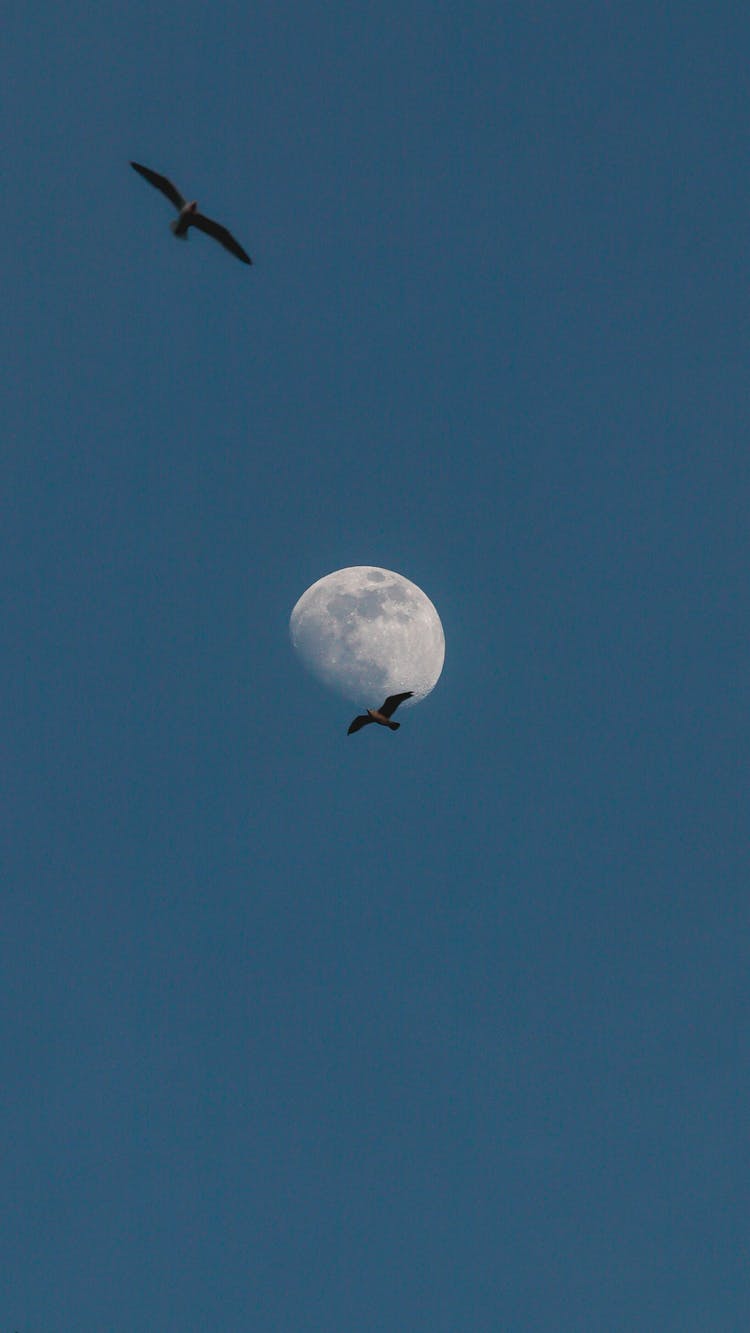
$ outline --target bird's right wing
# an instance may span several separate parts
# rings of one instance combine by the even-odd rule
[[[380,711],[384,717],[390,718],[401,703],[407,699],[413,697],[413,691],[409,691],[387,697]]]
[[[191,218],[191,224],[215,239],[225,248],[246,264],[251,265],[253,261],[236,239],[232,235],[227,228],[202,214],[195,212]]]
[[[369,716],[365,715],[355,717],[348,729],[347,735],[350,735],[356,732],[365,726],[371,724],[372,720]]]
[[[186,201],[173,183],[167,178],[138,163],[131,161],[130,165],[148,182],[163,193],[179,211],[183,208]]]

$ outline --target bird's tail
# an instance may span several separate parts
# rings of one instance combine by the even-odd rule
[[[389,720],[388,725],[391,730],[397,730],[400,726],[400,722],[390,721]]]
[[[170,228],[177,239],[186,240],[188,239],[187,229],[177,231],[180,219],[178,218],[170,222]]]

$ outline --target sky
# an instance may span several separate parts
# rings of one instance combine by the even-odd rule
[[[484,1333],[731,1333],[750,1320],[748,680],[750,14],[740,3],[527,3],[119,4],[9,2],[3,25],[3,358],[0,931],[0,1323],[17,1333],[199,1332]],[[404,714],[399,734],[373,727],[348,739],[351,706],[307,675],[288,642],[289,612],[307,587],[332,570],[357,563],[397,570],[425,590],[445,626],[446,666],[432,695]],[[173,241],[170,206],[128,167],[132,158],[164,173],[233,231],[255,261],[248,269],[204,235]]]

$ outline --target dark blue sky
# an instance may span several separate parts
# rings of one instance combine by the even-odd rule
[[[10,3],[2,40],[4,224],[2,621],[2,952],[0,1312],[18,1333],[266,1331],[730,1333],[750,1320],[748,1109],[748,678],[750,18],[745,5],[445,4],[43,4]],[[351,707],[304,674],[287,641],[290,608],[314,579],[348,564],[383,564],[423,586],[441,614],[448,648],[442,681],[395,735],[375,728],[348,740]],[[256,262],[247,270],[204,236],[173,242],[169,206],[128,168],[132,157],[166,173],[237,234]]]

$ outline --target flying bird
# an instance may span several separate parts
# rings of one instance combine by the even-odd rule
[[[169,179],[138,163],[131,161],[130,165],[148,182],[163,193],[179,212],[179,216],[169,225],[175,236],[186,240],[189,227],[195,227],[211,236],[244,263],[251,265],[252,260],[238,242],[225,227],[197,211],[197,201],[188,202]]]
[[[350,735],[373,722],[388,727],[392,730],[397,730],[401,724],[390,720],[393,714],[401,703],[413,696],[413,692],[409,691],[387,697],[380,710],[374,709],[367,709],[366,715],[360,715],[354,718],[346,734]]]

